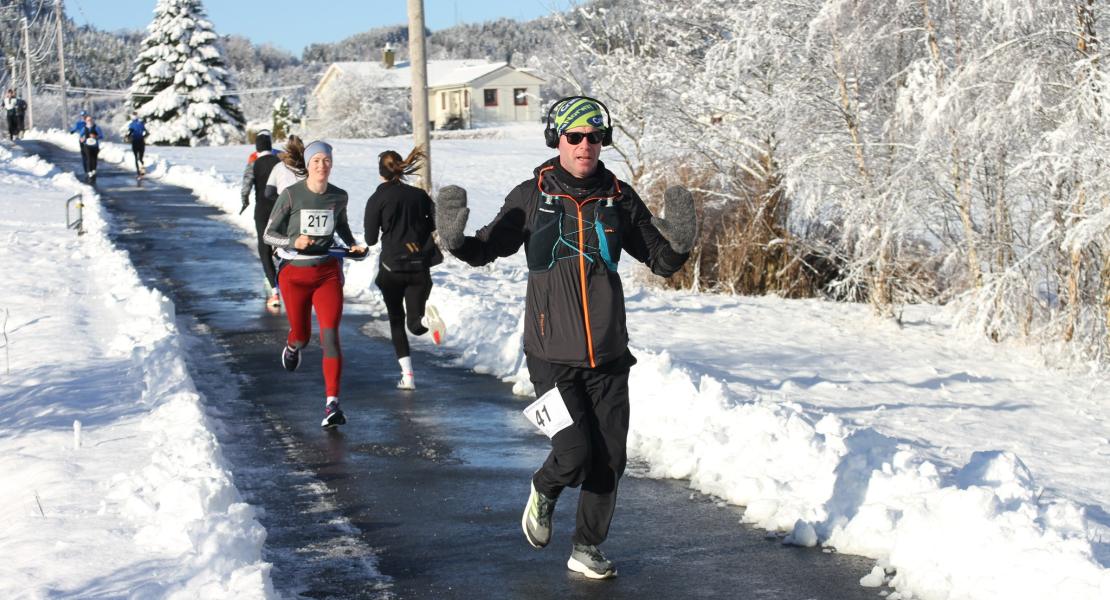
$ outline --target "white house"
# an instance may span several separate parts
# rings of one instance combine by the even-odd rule
[[[540,86],[546,81],[529,71],[515,68],[504,62],[493,63],[482,60],[434,60],[427,63],[429,98],[429,116],[434,128],[469,128],[474,124],[518,122],[539,122],[543,117],[540,101]],[[329,86],[335,84],[343,77],[354,76],[364,79],[376,87],[411,89],[412,70],[408,62],[394,64],[388,54],[384,62],[336,62],[329,66],[312,92],[317,99],[321,98]]]

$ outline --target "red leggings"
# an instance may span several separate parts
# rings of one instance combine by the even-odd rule
[[[320,339],[323,350],[323,370],[327,396],[339,396],[342,361],[338,332],[343,306],[343,278],[339,261],[331,258],[322,264],[311,266],[298,266],[294,263],[284,265],[279,274],[279,286],[290,326],[287,342],[290,346],[300,349],[307,345],[311,335],[311,310],[315,308],[320,331]]]

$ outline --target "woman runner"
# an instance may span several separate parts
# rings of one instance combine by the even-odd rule
[[[435,230],[434,203],[425,191],[403,182],[404,178],[419,169],[425,156],[422,147],[417,147],[403,160],[397,151],[388,150],[379,154],[379,171],[382,182],[367,201],[364,214],[364,233],[368,247],[377,243],[380,230],[382,244],[379,269],[375,282],[382,293],[389,317],[391,338],[401,369],[401,378],[396,387],[406,390],[415,390],[412,361],[406,331],[406,306],[408,329],[415,335],[421,335],[431,330],[433,343],[442,344],[446,330],[437,310],[426,302],[433,287],[429,268],[443,261],[443,257],[430,234]]]
[[[308,178],[288,186],[278,197],[265,232],[265,241],[275,248],[282,261],[278,278],[290,327],[286,345],[282,353],[282,365],[292,372],[300,365],[300,350],[310,341],[312,308],[316,311],[323,351],[323,371],[326,389],[325,409],[322,427],[330,428],[343,424],[346,420],[339,403],[342,358],[338,333],[343,303],[341,261],[329,253],[335,233],[349,246],[353,254],[365,254],[366,246],[356,245],[347,220],[348,193],[328,182],[332,167],[332,147],[324,141],[314,141],[303,150]]]

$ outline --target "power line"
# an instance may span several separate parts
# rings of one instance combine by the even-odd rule
[[[36,24],[44,6],[47,0],[39,0],[37,8],[35,14],[29,21],[29,26],[32,26]]]
[[[140,97],[153,97],[157,94],[134,94],[129,90],[115,90],[100,88],[66,86],[66,91],[76,94],[107,98]],[[222,95],[246,95],[262,93],[268,93],[305,88],[305,85],[290,85],[259,88],[233,89],[225,90]],[[43,84],[42,88],[53,91],[61,90],[61,86],[57,84]],[[186,97],[188,94],[175,94],[179,97]]]
[[[49,54],[51,53],[50,46],[52,46],[56,38],[57,33],[57,29],[53,27],[48,27],[49,35],[48,38],[45,34],[40,41],[39,47],[32,51],[32,59],[38,64],[40,64],[47,59]]]

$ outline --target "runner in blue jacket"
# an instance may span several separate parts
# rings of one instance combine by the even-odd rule
[[[77,120],[68,132],[75,133],[80,135],[84,128],[85,122],[85,117],[89,115],[86,110],[81,110]],[[87,162],[87,158],[82,144],[79,141],[79,148],[82,159],[83,171],[87,174],[89,170]]]
[[[147,135],[147,131],[143,122],[139,117],[137,113],[132,113],[132,119],[127,128],[126,139],[130,141],[135,163],[137,178],[142,178],[145,174],[144,153],[145,155],[145,138]]]

